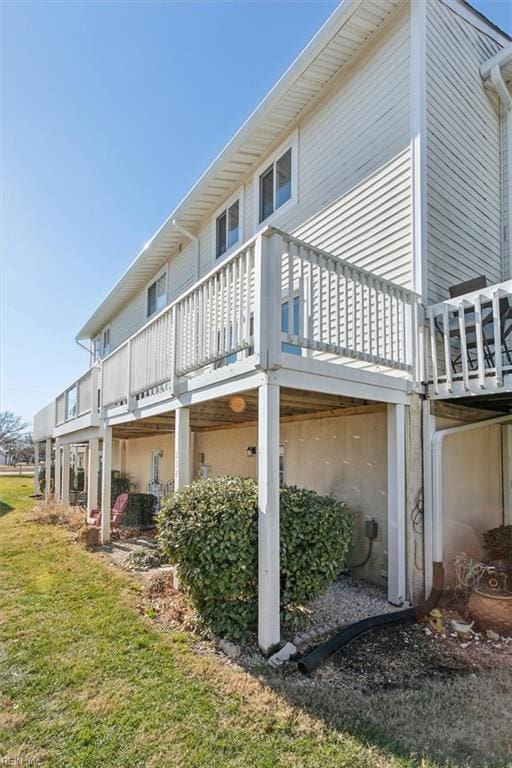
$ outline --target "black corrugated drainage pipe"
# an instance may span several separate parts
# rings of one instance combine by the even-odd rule
[[[328,640],[301,658],[298,662],[298,670],[305,674],[309,674],[320,666],[331,656],[340,650],[350,642],[355,639],[374,630],[387,627],[412,623],[421,619],[431,611],[437,604],[443,592],[444,578],[443,563],[433,563],[433,588],[427,600],[419,606],[375,616],[356,622],[345,627]]]

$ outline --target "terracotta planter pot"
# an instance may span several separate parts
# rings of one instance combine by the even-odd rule
[[[512,634],[512,593],[496,590],[496,592],[486,591],[477,588],[470,597],[468,605],[469,613],[474,620],[478,629],[483,630],[491,629],[501,634]]]

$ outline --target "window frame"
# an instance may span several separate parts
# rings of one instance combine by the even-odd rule
[[[146,321],[148,321],[155,316],[167,306],[169,297],[168,290],[168,266],[167,264],[149,280],[144,289],[145,303],[145,311]],[[149,314],[149,289],[165,274],[165,306],[159,309],[157,307],[153,313]]]
[[[111,323],[108,323],[93,340],[93,356],[96,361],[102,360],[110,354],[112,350],[111,335]],[[108,350],[105,349],[104,342],[105,333],[108,333]]]
[[[224,202],[214,213],[212,217],[212,248],[213,264],[219,263],[241,246],[244,240],[244,184],[239,189]],[[217,219],[224,213],[226,213],[226,245],[228,238],[228,218],[227,213],[229,209],[238,199],[239,206],[239,236],[238,241],[229,247],[227,247],[225,252],[217,257]]]
[[[272,223],[285,211],[297,203],[298,199],[298,160],[299,138],[298,128],[296,128],[290,136],[271,153],[259,166],[254,174],[253,181],[253,195],[254,199],[253,212],[255,233]],[[291,196],[287,201],[277,208],[275,207],[276,195],[277,163],[288,150],[291,150]],[[273,199],[274,209],[272,213],[260,222],[260,178],[272,167],[273,169]]]
[[[109,324],[104,327],[101,333],[100,340],[101,345],[102,359],[109,355],[112,350],[111,337],[111,325]],[[108,334],[108,348],[105,347],[105,335]]]

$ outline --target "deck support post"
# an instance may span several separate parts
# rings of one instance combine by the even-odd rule
[[[39,470],[40,448],[40,443],[35,441],[34,446],[34,494],[37,495],[40,493],[39,476]]]
[[[47,437],[45,448],[45,491],[44,495],[46,499],[49,499],[52,493],[51,488],[51,478],[52,456],[52,439]]]
[[[406,581],[406,554],[405,550],[406,530],[406,505],[405,501],[406,483],[405,432],[405,406],[401,404],[394,405],[388,404],[387,409],[387,465],[388,487],[387,492],[388,506],[387,510],[388,524],[388,601],[396,605],[402,605],[405,599]]]
[[[280,386],[268,382],[260,385],[258,392],[258,643],[264,653],[269,653],[280,641],[280,549],[279,494]]]
[[[54,489],[54,497],[56,501],[61,501],[61,476],[62,478],[61,469],[61,442],[58,437],[55,442],[55,466]]]
[[[70,444],[64,444],[62,451],[62,492],[61,496],[63,504],[69,504],[70,498]]]
[[[111,535],[111,482],[112,460],[112,426],[105,426],[103,440],[102,471],[102,493],[101,516],[101,543],[104,545],[110,543]]]
[[[98,484],[99,462],[99,437],[90,438],[88,451],[87,474],[87,509],[88,515],[98,507]]]
[[[178,407],[175,412],[175,490],[179,490],[191,483],[190,440],[190,412],[188,407]]]
[[[89,455],[88,445],[86,445],[84,449],[83,458],[83,489],[86,493],[88,484],[88,453]]]

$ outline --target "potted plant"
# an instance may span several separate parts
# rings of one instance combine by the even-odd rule
[[[493,630],[502,634],[512,634],[512,593],[506,587],[506,575],[498,573],[495,568],[489,567],[490,576],[486,584],[481,584],[474,590],[469,599],[468,610],[480,630]]]
[[[498,572],[506,573],[509,578],[512,574],[512,525],[501,525],[488,531],[483,534],[484,546],[488,554],[490,560],[489,564],[495,567]]]

